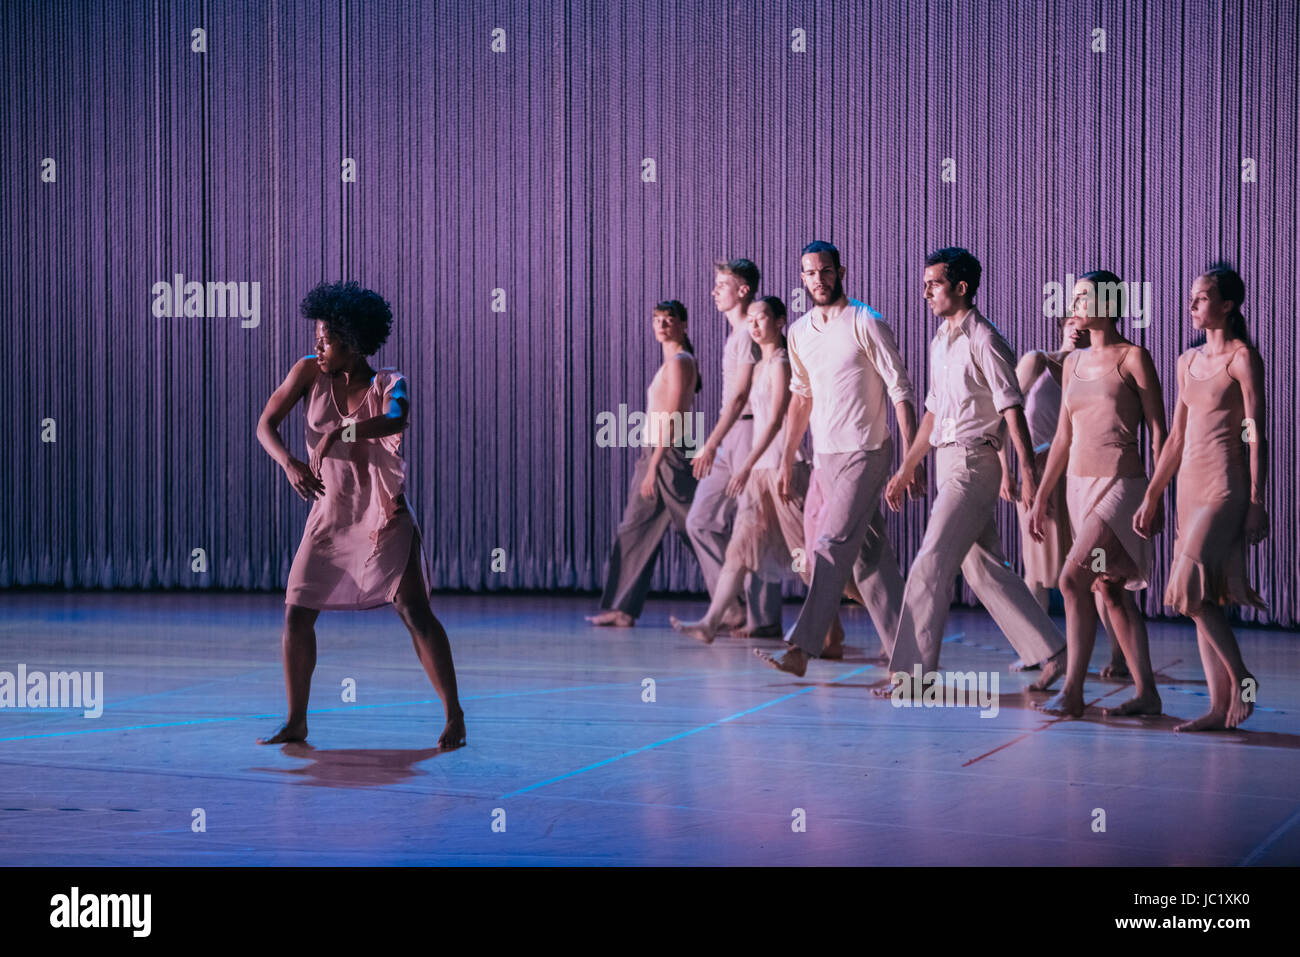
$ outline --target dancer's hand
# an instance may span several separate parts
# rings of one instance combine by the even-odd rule
[[[1266,508],[1262,503],[1251,503],[1248,508],[1244,528],[1247,543],[1251,545],[1257,544],[1266,538],[1269,533],[1269,519]]]
[[[316,447],[311,451],[309,463],[312,472],[319,476],[323,460],[331,448],[340,438],[340,431],[336,428],[326,433]]]
[[[291,457],[283,467],[283,471],[295,490],[304,500],[311,501],[324,494],[324,486],[317,474],[312,471],[308,465],[300,460]]]
[[[740,496],[746,485],[751,473],[751,468],[744,466],[734,473],[727,486],[726,490],[726,494],[733,498]]]
[[[1022,469],[1020,495],[1020,502],[1026,510],[1035,507],[1038,498],[1039,484],[1039,476],[1036,469],[1031,467]],[[1044,514],[1046,514],[1046,503],[1044,503]]]
[[[907,489],[908,496],[913,502],[924,498],[927,492],[927,480],[926,465],[923,459],[918,465],[914,471],[912,480]]]
[[[900,511],[903,501],[903,495],[905,490],[909,489],[913,481],[913,473],[901,469],[890,478],[885,491],[885,500],[892,511]]]
[[[1044,541],[1046,537],[1047,505],[1046,497],[1037,495],[1032,503],[1028,508],[1029,513],[1028,526],[1031,538],[1036,542],[1040,543]]]
[[[712,471],[717,449],[707,442],[696,452],[693,459],[692,470],[696,479],[703,479]]]
[[[999,495],[1001,499],[1009,503],[1015,503],[1019,497],[1019,492],[1015,476],[1008,470],[1003,470],[1001,486]]]
[[[641,484],[639,490],[640,495],[647,500],[654,500],[656,495],[655,486],[655,473],[649,472]]]
[[[777,486],[777,494],[782,503],[788,504],[792,501],[793,467],[791,462],[782,461],[779,467]]]
[[[1156,528],[1158,513],[1161,509],[1162,503],[1145,497],[1132,519],[1132,528],[1140,536],[1145,539],[1150,539],[1159,530]]]

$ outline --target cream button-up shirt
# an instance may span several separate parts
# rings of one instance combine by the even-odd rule
[[[786,336],[791,368],[791,392],[813,399],[810,423],[815,453],[830,454],[879,449],[888,440],[887,402],[914,401],[913,388],[892,331],[879,314],[863,303],[849,298],[847,305],[828,320],[821,307],[815,307],[795,322]]]
[[[946,319],[930,343],[930,380],[925,406],[935,419],[931,435],[931,446],[957,445],[971,447],[988,444],[1000,449],[999,435],[1003,411],[1024,404],[1016,374],[1014,352],[997,328],[972,307],[954,323]]]

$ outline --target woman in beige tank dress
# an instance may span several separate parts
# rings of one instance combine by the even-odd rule
[[[1247,670],[1222,606],[1236,604],[1267,608],[1247,579],[1247,548],[1268,536],[1268,516],[1263,503],[1266,467],[1264,373],[1261,358],[1250,342],[1240,308],[1246,290],[1235,270],[1218,263],[1193,283],[1190,307],[1194,327],[1206,335],[1205,345],[1185,351],[1178,363],[1179,396],[1169,440],[1156,465],[1142,505],[1133,521],[1136,532],[1150,536],[1155,514],[1173,474],[1177,471],[1177,534],[1164,604],[1193,619],[1211,700],[1207,714],[1175,727],[1179,731],[1223,730],[1236,727],[1253,712],[1258,683]]]
[[[1021,502],[1010,457],[1011,443],[1005,440],[998,453],[1004,472],[1000,498],[1016,506],[1018,512],[1024,579],[1036,601],[1047,611],[1050,603],[1050,590],[1057,587],[1067,554],[1073,544],[1069,520],[1065,481],[1059,484],[1048,505],[1043,540],[1039,542],[1031,535],[1029,525],[1030,510]],[[1025,399],[1025,414],[1034,448],[1038,474],[1043,474],[1059,418],[1062,396],[1061,373],[1065,358],[1077,349],[1088,347],[1088,333],[1079,327],[1079,321],[1072,315],[1060,319],[1062,339],[1060,349],[1052,353],[1037,351],[1026,353],[1017,364],[1017,379]],[[1099,592],[1094,592],[1100,621],[1110,639],[1111,659],[1101,672],[1102,678],[1126,678],[1130,673],[1109,621],[1109,614]],[[1009,667],[1011,671],[1029,670],[1018,660]]]
[[[686,621],[670,616],[670,622],[675,629],[710,644],[742,591],[746,575],[752,573],[767,581],[780,582],[785,574],[797,572],[806,584],[811,578],[807,560],[795,561],[795,557],[804,547],[804,503],[809,490],[810,465],[800,457],[795,463],[790,500],[782,500],[777,490],[780,456],[785,444],[785,418],[789,405],[791,371],[783,333],[787,310],[778,296],[764,296],[752,302],[747,313],[752,338],[761,347],[762,357],[754,368],[750,395],[753,414],[753,447],[728,484],[727,494],[740,498],[722,569],[707,612],[700,620]],[[827,637],[827,649],[843,648],[843,627],[837,615]]]
[[[1057,484],[1065,474],[1069,515],[1074,539],[1059,581],[1066,608],[1068,660],[1063,691],[1040,706],[1047,713],[1079,718],[1085,710],[1083,691],[1096,634],[1097,612],[1093,591],[1100,593],[1136,685],[1135,696],[1106,714],[1160,714],[1161,704],[1151,668],[1145,620],[1132,595],[1147,586],[1151,555],[1150,542],[1132,530],[1132,517],[1140,505],[1147,484],[1137,432],[1144,418],[1150,435],[1152,459],[1158,458],[1167,433],[1159,378],[1147,351],[1124,338],[1115,327],[1123,297],[1120,279],[1111,272],[1088,272],[1075,286],[1072,312],[1089,335],[1090,347],[1068,355],[1063,367],[1063,408],[1030,520],[1031,535],[1040,540],[1045,536],[1047,507]],[[1042,681],[1030,689],[1047,690]]]
[[[447,722],[439,738],[440,749],[464,745],[465,728],[448,637],[429,605],[429,578],[420,532],[405,495],[405,465],[400,454],[401,434],[408,424],[409,402],[405,379],[393,369],[373,370],[367,360],[387,339],[393,319],[389,306],[379,295],[352,282],[320,283],[301,303],[302,316],[315,321],[316,354],[300,358],[266,404],[257,427],[258,440],[282,469],[300,497],[314,502],[289,574],[282,649],[288,707],[288,720],[277,733],[258,743],[271,744],[305,740],[307,707],[316,656],[315,620],[324,609],[362,610],[393,604],[411,634],[419,660],[443,702]],[[290,455],[278,433],[279,423],[305,398],[308,464]]]

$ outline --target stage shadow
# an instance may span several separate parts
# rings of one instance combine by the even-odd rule
[[[305,783],[318,786],[347,788],[384,786],[399,783],[415,777],[420,773],[414,766],[421,762],[444,753],[444,749],[436,747],[419,749],[317,749],[304,741],[284,745],[280,752],[286,756],[311,761],[307,766],[291,769],[258,767],[250,770],[302,777]]]

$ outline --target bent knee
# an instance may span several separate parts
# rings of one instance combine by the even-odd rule
[[[1063,593],[1068,592],[1077,594],[1086,592],[1092,588],[1093,573],[1071,562],[1067,561],[1058,579],[1058,586]]]

